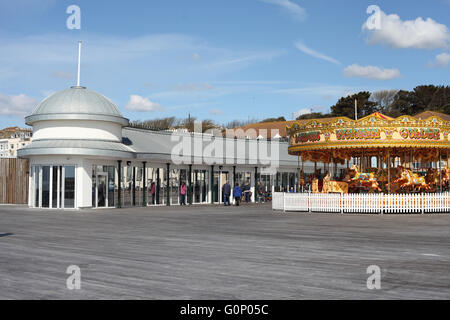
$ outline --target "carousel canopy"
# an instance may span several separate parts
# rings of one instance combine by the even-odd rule
[[[442,151],[447,154],[450,144],[448,137],[450,130],[450,118],[446,115],[435,112],[413,116],[406,115],[394,118],[376,112],[358,120],[342,117],[318,119],[312,119],[305,123],[296,122],[285,128],[290,140],[289,153],[293,155],[300,155],[304,161],[327,162],[341,162],[362,154],[386,157],[386,154],[399,155],[405,152],[412,153],[417,160],[429,161],[437,159]]]

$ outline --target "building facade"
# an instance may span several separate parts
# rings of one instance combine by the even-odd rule
[[[11,127],[0,130],[0,158],[17,158],[17,151],[22,148],[29,144],[32,140],[32,132],[30,129],[15,127]]]
[[[98,93],[77,85],[54,94],[42,101],[31,115],[25,118],[27,124],[33,126],[33,141],[17,151],[19,156],[30,159],[29,206],[39,208],[53,208],[68,209],[162,205],[179,205],[179,187],[182,182],[186,183],[188,191],[187,203],[222,203],[222,186],[226,181],[240,185],[249,184],[252,195],[251,199],[255,202],[255,186],[260,180],[266,193],[281,189],[297,188],[299,177],[299,157],[288,155],[288,142],[225,137],[221,135],[181,132],[155,131],[128,127],[129,122],[109,99]],[[310,164],[302,169],[312,171],[314,165]]]

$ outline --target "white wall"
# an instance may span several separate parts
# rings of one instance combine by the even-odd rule
[[[33,124],[33,139],[88,139],[103,140],[122,141],[122,128],[120,124],[110,122],[100,121],[72,120],[47,120],[45,121],[39,121]]]

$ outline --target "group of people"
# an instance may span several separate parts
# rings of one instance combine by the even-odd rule
[[[243,195],[244,195],[244,199],[246,203],[251,202],[251,198],[252,194],[249,183],[247,181],[241,188],[237,182],[233,189],[233,195],[235,202],[235,206],[239,206]],[[225,206],[231,206],[230,200],[232,188],[228,180],[222,187],[223,201]],[[256,188],[258,198],[256,199],[260,202],[264,202],[264,189],[260,181],[259,181]]]
[[[229,181],[227,181],[222,187],[223,201],[225,206],[230,206],[230,198],[232,194],[235,201],[235,205],[239,206],[242,197],[244,196],[244,201],[247,203],[251,202],[251,198],[252,194],[250,186],[247,181],[241,188],[237,182],[235,186],[232,191]],[[180,185],[179,191],[180,199],[180,205],[186,205],[186,201],[187,187],[183,180]],[[264,189],[260,181],[259,181],[256,188],[257,194],[257,201],[264,202]],[[152,204],[155,204],[156,185],[153,181],[150,186],[150,192],[152,199]]]

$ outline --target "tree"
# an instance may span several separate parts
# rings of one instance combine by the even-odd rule
[[[390,113],[386,115],[388,115],[392,117],[397,117],[401,115],[407,114],[411,115],[419,112],[413,112],[413,93],[409,91],[404,90],[399,90],[394,98],[394,102],[391,104]]]
[[[281,116],[277,118],[268,118],[261,121],[260,122],[260,123],[269,122],[277,122],[286,121],[285,117],[283,116]]]
[[[233,120],[223,125],[224,127],[228,129],[232,129],[245,126],[246,125],[254,123],[258,123],[260,120],[253,118],[252,119],[244,120]]]
[[[401,90],[397,93],[391,106],[391,112],[390,116],[399,116],[405,114],[414,115],[424,111],[436,111],[450,114],[450,107],[447,106],[450,104],[450,87],[446,86],[422,85],[416,87],[411,91]]]
[[[331,116],[345,116],[354,119],[355,117],[355,100],[356,98],[358,109],[358,119],[378,111],[377,103],[369,100],[371,93],[367,91],[363,91],[353,95],[340,98],[337,103],[333,106],[331,106]]]
[[[320,112],[311,112],[313,113],[303,114],[301,115],[296,118],[296,120],[300,120],[313,119],[321,118],[330,117],[330,114],[324,114]]]
[[[208,130],[214,129],[218,129],[219,127],[218,125],[213,122],[213,121],[208,119],[200,121],[199,121],[194,117],[191,117],[180,120],[178,125],[174,128],[182,128],[186,129],[190,132],[194,132],[197,128],[196,129],[196,125],[201,125],[201,132],[203,133],[207,131]],[[200,124],[196,124],[197,121]]]
[[[370,97],[371,101],[376,102],[378,107],[380,111],[380,112],[387,115],[391,111],[390,109],[394,100],[398,90],[381,90],[379,91],[373,92]]]
[[[141,128],[155,130],[157,131],[162,130],[167,130],[171,128],[175,125],[176,125],[177,119],[174,117],[168,117],[166,118],[161,118],[149,120],[142,120],[144,121],[138,120],[132,121],[130,124],[131,127]]]

